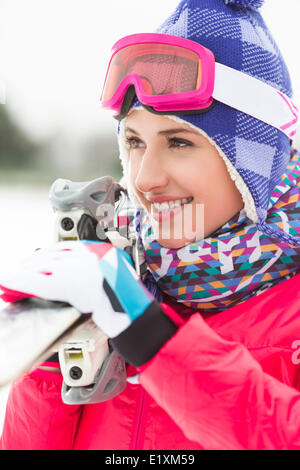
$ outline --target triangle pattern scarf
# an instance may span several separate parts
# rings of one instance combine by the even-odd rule
[[[191,243],[179,249],[169,249],[161,246],[153,237],[153,232],[148,214],[142,209],[136,213],[136,227],[149,270],[161,291],[186,306],[209,313],[216,313],[236,305],[293,276],[300,270],[300,247],[293,246],[269,236],[258,230],[257,226],[248,218],[243,209],[228,222],[208,237],[200,241]],[[270,199],[266,222],[279,230],[292,235],[300,236],[300,154],[293,149],[289,164],[279,183],[275,188]]]

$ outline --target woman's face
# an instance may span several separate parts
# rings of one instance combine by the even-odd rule
[[[126,119],[125,126],[126,143],[129,154],[129,173],[130,183],[135,194],[141,204],[151,216],[156,238],[161,245],[168,248],[179,248],[193,241],[207,237],[229,220],[243,208],[242,198],[234,183],[231,179],[224,162],[217,150],[206,138],[187,124],[177,122],[165,116],[153,114],[146,110],[133,110]]]

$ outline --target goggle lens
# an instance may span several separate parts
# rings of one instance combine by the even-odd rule
[[[199,56],[193,51],[177,46],[165,44],[147,43],[143,44],[131,45],[120,50],[114,55],[111,61],[102,96],[102,100],[106,101],[111,99],[121,83],[125,78],[131,75],[137,75],[139,78],[145,93],[150,96],[175,94],[193,91],[197,89],[201,86],[202,77],[201,62]]]

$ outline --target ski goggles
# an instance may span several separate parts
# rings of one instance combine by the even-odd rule
[[[146,34],[142,33],[127,36],[116,42],[112,49],[112,55],[106,75],[101,98],[102,107],[115,111],[115,117],[120,120],[125,117],[137,96],[141,104],[150,111],[161,114],[190,114],[209,111],[215,100],[236,109],[268,124],[282,131],[291,139],[295,134],[298,120],[298,110],[288,96],[264,82],[249,75],[216,62],[214,55],[209,49],[191,40],[175,36],[154,33]]]

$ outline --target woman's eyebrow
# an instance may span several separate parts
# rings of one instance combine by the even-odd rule
[[[180,133],[186,132],[184,133],[190,133],[194,134],[199,135],[199,132],[192,130],[194,129],[178,128],[174,128],[170,129],[164,130],[158,132],[158,135],[168,135]],[[137,135],[140,135],[137,131],[129,127],[125,127],[125,132],[130,132]]]
[[[130,132],[137,135],[140,135],[137,131],[129,127],[126,127],[125,130],[125,132]]]
[[[199,132],[195,131],[191,129],[183,128],[172,128],[174,129],[163,130],[165,131],[161,131],[157,134],[163,135],[167,135],[181,133],[185,132],[186,133],[190,133],[199,135]]]

